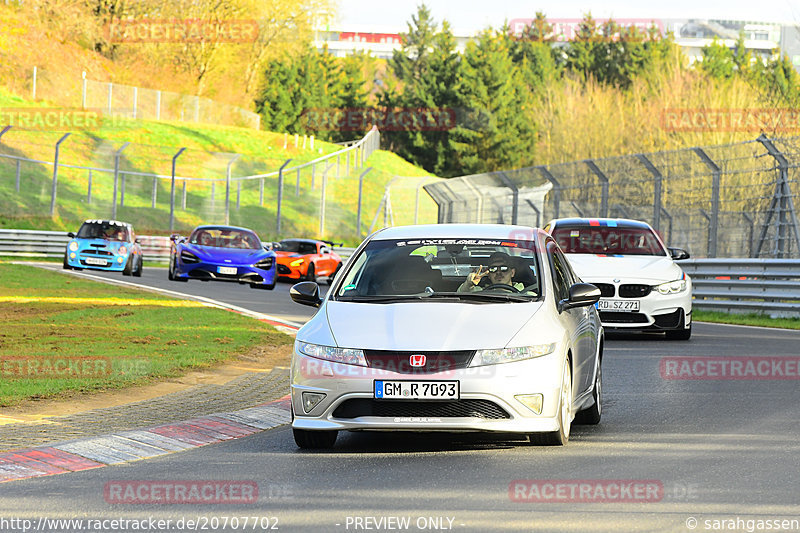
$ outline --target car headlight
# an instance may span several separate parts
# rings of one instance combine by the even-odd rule
[[[659,284],[653,288],[659,292],[659,293],[665,295],[679,293],[686,290],[686,281],[682,279]]]
[[[78,250],[79,246],[77,242],[78,241],[71,241],[68,246],[70,251],[72,251],[74,252]]]
[[[126,255],[128,252],[127,248],[124,246],[120,246],[118,250],[118,254],[122,255]]]
[[[180,255],[181,261],[185,263],[198,263],[199,261],[198,257],[191,253],[187,251],[183,250]]]
[[[304,259],[300,258],[302,259],[297,259],[289,263],[291,267],[296,267],[303,264],[304,260]]]
[[[481,350],[477,350],[469,366],[472,367],[512,362],[539,357],[552,353],[555,349],[555,343],[530,346],[510,348]]]
[[[273,265],[273,258],[271,257],[267,257],[263,259],[262,259],[253,265],[257,268],[265,270],[269,270]]]
[[[295,341],[295,350],[300,353],[312,357],[344,364],[362,366],[368,366],[363,351],[359,349],[342,348],[312,344],[300,341]]]

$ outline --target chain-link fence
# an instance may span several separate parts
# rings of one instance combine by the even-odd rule
[[[84,78],[77,78],[57,72],[37,68],[33,68],[24,90],[30,94],[33,100],[44,99],[60,106],[93,110],[106,116],[116,116],[131,119],[138,119],[192,122],[236,126],[260,129],[260,118],[258,114],[236,106],[222,103],[203,97],[137,87],[117,83],[95,81]]]
[[[326,237],[359,240],[369,227],[366,217],[358,224],[358,206],[365,213],[378,210],[384,186],[366,180],[367,157],[380,147],[380,134],[375,128],[358,142],[313,159],[318,154],[311,149],[290,160],[245,154],[227,153],[136,143],[112,142],[84,133],[60,133],[0,127],[0,215],[9,219],[52,217],[71,223],[90,218],[114,218],[132,223],[140,234],[158,234],[170,230],[184,232],[201,223],[223,223],[251,227],[265,239],[292,236]],[[359,202],[359,179],[363,174],[362,194]]]
[[[685,248],[695,257],[739,257],[800,258],[800,229],[795,208],[800,172],[800,137],[773,139],[762,136],[755,140],[741,143],[581,161],[460,177],[423,186],[439,206],[439,222],[486,222],[543,226],[550,219],[568,217],[608,217],[644,220],[658,230],[668,245]]]

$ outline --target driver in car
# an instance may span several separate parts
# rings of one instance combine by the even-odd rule
[[[520,283],[513,283],[512,279],[516,272],[515,268],[511,265],[512,261],[510,256],[502,252],[494,252],[489,258],[487,267],[480,265],[477,271],[469,273],[465,282],[458,288],[458,292],[471,292],[485,290],[479,285],[484,277],[488,277],[487,287],[494,285],[506,285],[514,288],[517,292],[522,292],[525,288],[524,284]]]

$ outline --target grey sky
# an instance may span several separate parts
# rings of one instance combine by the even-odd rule
[[[629,0],[561,0],[557,2],[532,2],[528,0],[425,0],[437,21],[447,18],[454,29],[472,32],[491,26],[496,28],[502,25],[503,21],[519,18],[532,18],[537,10],[542,11],[550,18],[579,18],[586,12],[591,11],[593,17],[597,19],[612,17],[616,19],[633,18],[701,18],[742,20],[791,24],[800,24],[800,2],[796,0],[728,0],[724,2],[712,2],[705,0],[671,0],[657,3]],[[345,25],[374,26],[384,29],[393,28],[403,30],[420,2],[412,0],[339,0],[339,22]]]

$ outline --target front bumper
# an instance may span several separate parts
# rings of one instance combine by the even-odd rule
[[[100,270],[103,271],[123,271],[126,265],[130,254],[118,254],[110,252],[104,254],[86,253],[90,251],[85,249],[74,252],[69,250],[66,251],[66,261],[69,266],[74,268]],[[105,265],[99,264],[95,264],[99,261],[106,261]]]
[[[226,263],[221,264],[208,262],[200,262],[191,264],[181,263],[176,268],[175,276],[181,278],[188,279],[209,280],[235,282],[241,283],[270,285],[274,284],[277,276],[275,266],[267,270],[258,268],[252,265],[237,265]],[[236,274],[223,274],[219,272],[219,267],[236,268]]]
[[[664,295],[654,290],[645,296],[637,298],[622,298],[618,296],[601,298],[625,301],[638,300],[640,311],[598,311],[601,322],[605,329],[621,329],[661,331],[688,328],[691,322],[692,300],[691,282],[687,280],[687,288],[679,293]],[[593,280],[586,283],[599,283],[612,284],[608,280]],[[680,323],[683,316],[683,324]]]
[[[379,369],[340,364],[312,358],[294,351],[291,368],[291,393],[294,416],[292,428],[312,430],[442,431],[447,432],[470,431],[528,433],[557,431],[558,427],[557,413],[564,356],[557,351],[545,356],[523,361],[425,374],[408,374]],[[373,390],[374,380],[459,380],[461,398],[454,400],[375,400]],[[543,394],[542,414],[537,414],[516,399],[515,394]],[[306,391],[326,394],[325,398],[308,413],[303,411],[302,393]]]

